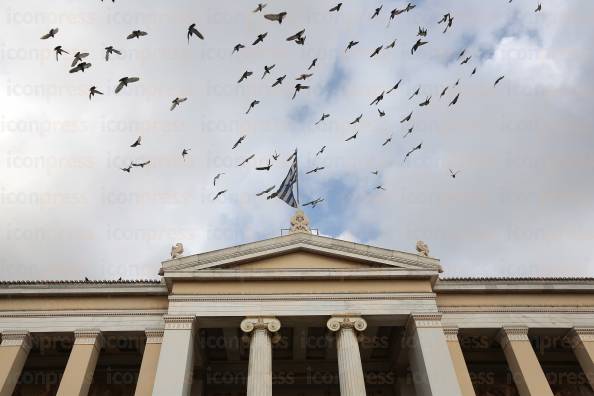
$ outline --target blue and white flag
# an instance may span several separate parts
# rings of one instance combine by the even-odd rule
[[[293,160],[293,162],[289,171],[287,175],[282,183],[280,187],[274,195],[279,198],[285,202],[292,207],[297,208],[298,204],[295,198],[293,191],[293,186],[297,181],[298,176],[297,159],[296,154]]]

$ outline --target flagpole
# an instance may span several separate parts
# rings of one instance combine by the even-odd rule
[[[297,197],[297,201],[299,207],[300,205],[299,184],[298,179],[299,181],[298,163],[298,154],[297,156],[298,149],[296,148],[295,152],[296,170],[297,175],[296,179]]]

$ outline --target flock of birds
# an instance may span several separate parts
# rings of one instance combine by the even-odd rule
[[[314,75],[313,70],[317,67],[318,58],[314,58],[304,73],[297,76],[292,99],[295,99],[300,92],[307,90],[311,87],[304,82]],[[86,61],[90,53],[78,51],[72,55],[73,59],[70,65],[69,73],[84,72],[92,67],[91,63]],[[252,13],[262,13],[266,20],[282,24],[288,14],[284,11],[276,13],[263,13],[268,4],[259,3]],[[402,78],[387,90],[382,92],[369,103],[370,107],[376,105],[379,117],[384,117],[387,113],[378,107],[387,95],[398,90],[402,80]],[[419,26],[417,34],[418,39],[411,47],[409,54],[413,55],[428,43],[428,28]],[[417,6],[409,2],[405,7],[392,9],[388,14],[388,26],[399,15],[412,12]],[[124,76],[118,80],[114,91],[116,95],[129,85],[139,81],[139,77]],[[205,36],[198,29],[196,23],[192,23],[187,30],[186,37],[189,45],[191,39],[205,40]],[[307,38],[305,29],[303,29],[286,38],[286,41],[304,46]],[[412,110],[399,121],[406,126],[406,132],[403,136],[404,139],[413,133],[415,125],[409,126],[415,110]],[[443,34],[453,27],[454,16],[447,12],[436,23],[444,26]],[[396,47],[397,39],[388,44],[376,47],[368,57],[372,58],[378,56],[381,52]],[[134,167],[144,168],[152,162],[148,160],[144,162],[130,162],[129,166],[120,169],[129,174]],[[105,62],[115,55],[122,55],[121,51],[110,45],[105,48]],[[473,60],[464,48],[457,57],[461,67]],[[126,36],[127,40],[140,39],[149,35],[146,31],[134,30]],[[414,153],[420,151],[424,145],[422,141],[415,145],[404,155],[403,162],[407,161]],[[257,193],[257,197],[265,195],[270,199],[278,196],[274,191],[276,184]],[[170,111],[174,110],[188,99],[187,97],[176,97],[171,102]],[[264,65],[261,80],[263,80],[275,70],[276,64]],[[266,32],[258,35],[250,45],[255,46],[264,42],[269,33]],[[438,97],[442,98],[447,95],[449,90],[459,86],[460,78],[451,86],[445,86]],[[59,32],[59,28],[53,28],[40,39],[55,39]],[[63,54],[70,55],[60,44],[54,48],[57,62]],[[89,88],[89,101],[96,95],[105,95],[95,85]],[[250,78],[255,73],[247,69],[236,82],[240,84]],[[281,86],[288,75],[284,74],[275,79],[271,87]],[[245,113],[247,116],[261,102],[255,98],[249,105]],[[269,158],[267,164],[254,168],[259,171],[269,171],[274,164]],[[380,17],[384,5],[380,5],[371,13],[371,20]],[[432,96],[428,95],[418,104],[419,108],[431,105]],[[324,198],[320,197],[302,205],[314,207],[323,202]],[[344,3],[338,3],[330,8],[328,12],[338,14],[341,10]],[[361,43],[351,40],[347,43],[344,53],[348,52]],[[231,149],[236,150],[248,136],[244,135],[236,140]],[[457,92],[449,102],[449,107],[454,106],[458,103],[461,93]],[[239,42],[233,48],[231,53],[236,54],[247,46]],[[324,170],[325,166],[319,166],[306,172],[306,175],[315,174]],[[241,167],[248,164],[256,155],[252,154],[236,166]],[[351,125],[359,124],[363,117],[363,112],[347,124]],[[421,94],[421,86],[412,93],[408,99],[410,101]],[[143,143],[140,135],[129,147],[136,148]],[[221,172],[215,175],[212,181],[214,187],[225,173]],[[327,113],[322,113],[321,117],[314,125],[318,125],[331,116]],[[222,189],[215,193],[213,200],[218,200],[228,189]],[[183,161],[190,154],[191,148],[184,148],[181,153]],[[449,176],[454,180],[461,171],[449,169]],[[345,142],[356,141],[359,131],[346,138]],[[327,146],[323,146],[316,152],[316,157],[324,154]],[[503,74],[494,81],[494,88],[504,79]],[[392,134],[381,145],[386,146],[392,142]],[[280,157],[276,150],[271,158],[276,162]],[[543,6],[539,3],[533,12],[541,12]],[[384,185],[377,185],[374,189],[385,191]],[[478,72],[475,66],[470,73],[470,78]],[[291,161],[295,158],[297,150],[286,160]],[[378,176],[380,171],[374,170],[372,174]]]

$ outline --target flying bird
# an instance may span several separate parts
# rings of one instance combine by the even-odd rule
[[[324,201],[324,199],[320,197],[312,201],[306,203],[302,206],[311,206],[313,210],[313,208],[314,208],[320,203]]]
[[[256,105],[260,103],[260,101],[258,100],[253,100],[250,104],[248,110],[247,109],[246,114],[248,114]]]
[[[271,169],[272,165],[272,164],[269,158],[268,163],[268,165],[259,167],[256,167],[256,170],[260,171],[263,170],[269,171]]]
[[[308,71],[317,65],[318,58],[314,58],[312,62],[308,68]]]
[[[54,38],[57,33],[58,33],[59,29],[57,28],[53,28],[49,30],[49,32],[41,37],[42,40],[45,40],[51,37],[52,38]]]
[[[409,98],[410,101],[413,97],[414,97],[418,95],[419,95],[420,91],[420,86],[416,91],[415,90]]]
[[[388,144],[392,141],[392,135],[389,135],[391,136],[387,138],[382,144],[382,146],[386,146]]]
[[[293,99],[295,98],[297,93],[301,91],[303,89],[309,89],[309,86],[304,86],[299,83],[295,85],[295,90],[294,94],[292,98]]]
[[[58,61],[59,55],[63,55],[64,53],[66,54],[70,54],[62,48],[63,47],[59,45],[54,48],[54,50],[56,54],[56,61]]]
[[[298,78],[297,76],[296,80],[303,80],[303,81],[313,76],[313,72],[312,74],[301,74]]]
[[[535,8],[535,12],[539,12],[542,11],[542,7],[541,3],[538,3],[538,5],[536,9]]]
[[[130,165],[128,167],[124,168],[120,168],[121,170],[125,172],[130,173],[133,165],[132,164],[131,162]]]
[[[383,92],[375,98],[370,104],[370,106],[374,104],[376,105],[380,104],[378,103],[384,99],[384,95],[385,91],[381,91]]]
[[[213,201],[216,200],[225,193],[228,191],[226,190],[222,190],[217,193],[213,199]]]
[[[323,154],[326,148],[326,146],[324,146],[316,153],[316,157],[320,155],[321,154]]]
[[[357,45],[358,44],[360,43],[357,41],[350,41],[345,50],[345,52],[349,50],[353,47]]]
[[[283,19],[286,17],[287,13],[288,12],[280,12],[282,13],[274,14],[267,14],[263,17],[271,21],[278,21],[280,25],[281,24],[282,24]]]
[[[96,86],[92,86],[89,91],[89,100],[96,94],[103,95],[103,93],[98,90],[97,90]]]
[[[459,98],[460,94],[459,92],[450,103],[448,107],[456,104]]]
[[[466,51],[466,49],[463,49],[460,53],[458,57],[458,59],[462,58],[462,55],[463,57]]]
[[[381,185],[379,185],[375,187],[376,190],[380,190],[385,191],[387,190]]]
[[[351,136],[346,139],[345,138],[345,142],[349,142],[348,141],[356,139],[359,132],[358,130],[354,135]]]
[[[402,79],[400,79],[391,89],[387,91],[387,94],[389,94],[393,91],[398,89],[400,84],[402,81]]]
[[[377,170],[373,171],[371,173],[377,176],[378,174],[379,176],[379,171]]]
[[[270,66],[265,65],[264,68],[264,72],[261,79],[265,79],[264,78],[267,74],[271,74],[270,73],[273,68],[274,70],[275,64],[274,64]]]
[[[190,39],[193,35],[197,36],[199,39],[204,40],[204,38],[203,34],[196,29],[196,23],[192,23],[188,28],[187,35],[187,39],[189,44]]]
[[[465,58],[460,64],[462,65],[466,64],[471,60],[472,56],[469,56]]]
[[[378,16],[381,11],[383,7],[383,5],[379,6],[381,7],[376,8],[374,12],[371,17],[371,19],[373,19]]]
[[[140,135],[137,139],[130,147],[134,148],[140,145],[141,145],[141,141],[142,139]]]
[[[446,86],[443,90],[440,95],[440,98],[444,96],[449,88],[449,86]]]
[[[258,34],[257,38],[256,39],[252,44],[252,45],[256,45],[264,41],[264,39],[267,35],[269,33],[265,32],[267,33]]]
[[[76,53],[74,56],[73,62],[71,63],[71,67],[75,67],[76,66],[78,62],[83,62],[83,59],[89,56],[89,53],[85,53],[77,52]]]
[[[386,46],[385,49],[390,49],[395,47],[397,39],[394,39],[391,43]]]
[[[148,161],[141,163],[134,163],[134,161],[131,165],[136,167],[140,167],[143,168],[151,163],[150,159],[149,161]]]
[[[378,110],[377,108],[380,117],[384,117],[386,114],[385,112],[378,108]]]
[[[238,163],[238,167],[240,167],[246,164],[252,159],[255,157],[255,154],[253,154],[251,155],[244,160],[244,161],[239,164]]]
[[[342,5],[342,3],[338,3],[338,4],[330,9],[329,8],[329,12],[333,12],[336,11],[336,12],[340,11],[340,9]]]
[[[219,178],[226,173],[218,173],[213,179],[213,186],[216,186],[216,183]]]
[[[274,87],[278,85],[282,84],[283,81],[286,77],[286,75],[284,75],[282,76],[277,78],[275,82],[276,83],[273,83],[272,87]]]
[[[308,174],[317,173],[317,172],[325,169],[325,167],[317,167],[305,173]]]
[[[431,96],[430,96],[426,98],[426,100],[419,104],[420,107],[424,107],[429,105],[430,104]]]
[[[425,28],[419,27],[418,30],[417,36],[426,37],[427,35],[427,29]]]
[[[128,40],[136,38],[137,39],[139,39],[141,37],[148,35],[148,33],[141,30],[135,30],[131,32],[127,37]]]
[[[236,45],[235,45],[233,49],[232,54],[236,52],[239,52],[240,48],[241,49],[246,47],[242,44],[240,43]]]
[[[505,76],[501,76],[494,82],[494,86],[498,86],[497,85],[500,81],[504,79]]]
[[[378,55],[383,47],[383,45],[382,45],[378,47],[371,53],[370,58],[374,57],[374,56]]]
[[[449,16],[447,21],[446,26],[443,32],[444,35],[450,27],[451,29],[453,22],[454,18],[450,16]]]
[[[455,171],[457,172],[452,171],[452,169],[449,169],[450,175],[453,179],[455,179],[458,173],[459,175],[460,171]]]
[[[416,151],[421,149],[423,144],[421,141],[421,143],[412,149],[408,152],[406,154],[403,162],[407,162],[406,161],[409,157],[412,154]]]
[[[403,138],[405,138],[409,135],[414,131],[414,124],[413,126],[409,128],[405,134],[404,133]]]
[[[186,101],[187,99],[187,97],[183,97],[183,98],[176,97],[176,98],[172,100],[172,104],[170,108],[170,111],[172,111],[178,106],[182,103]]]
[[[109,56],[112,54],[122,55],[121,51],[120,51],[116,49],[112,46],[107,46],[109,47],[105,47],[106,52],[105,59],[107,61],[109,60]]]
[[[129,83],[133,83],[139,81],[139,78],[137,77],[124,77],[119,80],[119,83],[116,88],[115,91],[116,94],[120,92],[123,88],[128,86]]]
[[[256,196],[262,196],[262,195],[270,193],[276,186],[274,185],[256,194]]]
[[[182,154],[182,158],[185,162],[185,157],[190,153],[188,152],[192,150],[190,149],[185,149],[185,147],[182,151],[181,156]]]
[[[293,35],[288,37],[286,40],[287,41],[297,41],[302,39],[304,32],[305,34],[305,29],[302,30]]]
[[[438,21],[438,24],[440,24],[448,21],[449,16],[450,18],[450,13],[446,13],[448,14],[444,14],[441,20]]]
[[[359,114],[361,115],[357,117],[351,122],[350,121],[350,125],[352,125],[356,123],[359,123],[361,119],[363,114]]]
[[[412,116],[413,112],[411,110],[411,113],[401,120],[400,123],[402,123],[410,121],[410,120]]]
[[[412,4],[413,3],[408,3],[405,9],[406,12],[409,12],[417,6]]]
[[[80,63],[75,67],[71,68],[69,71],[69,73],[75,73],[79,71],[85,72],[84,71],[84,70],[89,68],[93,65],[91,63],[83,62],[81,63]]]
[[[237,83],[241,83],[242,82],[254,73],[250,71],[245,71],[237,82]]]
[[[416,43],[415,43],[411,49],[411,54],[413,54],[422,46],[428,44],[428,42],[427,41],[423,41],[420,39],[418,39]]]
[[[268,4],[264,3],[265,4],[259,3],[257,7],[253,11],[254,13],[258,12],[262,12],[262,11],[266,6]]]
[[[272,156],[272,157],[275,161],[278,160],[279,156],[279,155],[280,154],[276,153],[276,149],[275,152]]]
[[[244,135],[240,137],[235,143],[232,148],[233,149],[237,148],[239,144],[240,144],[245,140],[246,136],[247,135]]]
[[[476,66],[471,73],[471,76],[475,75],[477,71],[477,70]]]
[[[314,124],[317,125],[321,122],[322,122],[331,115],[329,114],[327,114],[323,113],[320,119],[321,120],[319,120]]]

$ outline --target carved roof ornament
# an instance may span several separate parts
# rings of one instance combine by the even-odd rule
[[[174,259],[178,258],[182,256],[184,252],[183,244],[182,243],[178,243],[174,246],[172,246],[171,251],[171,258]]]
[[[420,256],[429,257],[429,249],[428,245],[424,242],[419,240],[416,244],[416,249]]]
[[[312,233],[309,225],[309,221],[302,209],[298,209],[291,219],[291,227],[289,232],[290,234],[297,233]]]

